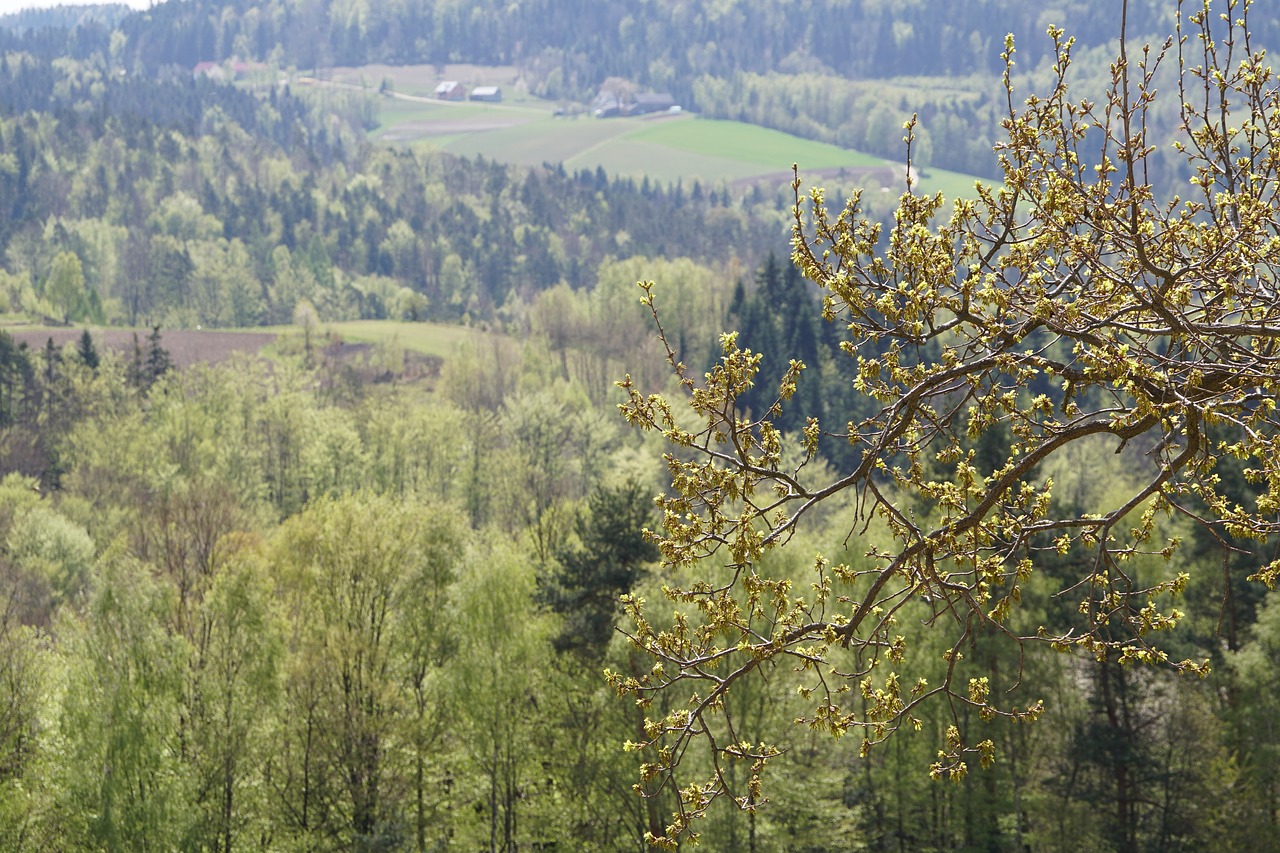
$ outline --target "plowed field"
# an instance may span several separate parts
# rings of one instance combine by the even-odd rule
[[[173,364],[182,367],[199,362],[217,363],[227,359],[235,352],[254,353],[277,338],[274,333],[179,330],[162,331],[161,344],[169,353]],[[90,331],[98,352],[113,351],[127,354],[133,351],[135,333],[140,346],[146,350],[148,332],[116,329],[101,329]],[[58,347],[80,339],[83,330],[78,328],[14,331],[10,333],[15,340],[27,343],[32,350],[42,349],[50,337]]]

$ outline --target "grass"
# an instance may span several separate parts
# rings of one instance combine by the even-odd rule
[[[806,168],[877,167],[886,164],[882,159],[829,144],[799,138],[780,131],[738,122],[688,117],[654,123],[630,134],[629,138],[665,147],[767,167],[772,171],[790,169],[792,163],[802,163]]]
[[[472,338],[474,331],[466,327],[422,322],[407,322],[387,320],[359,320],[335,322],[323,324],[323,328],[340,334],[344,340],[351,342],[380,344],[393,343],[409,351],[446,358],[454,357],[460,345]],[[284,327],[296,332],[298,327]]]
[[[432,104],[387,98],[380,101],[380,117],[382,125],[374,134],[405,122],[426,122],[455,121],[466,118],[471,118],[484,113],[484,106],[466,103],[462,104]]]
[[[563,162],[569,164],[586,152],[598,149],[625,134],[630,128],[617,123],[587,119],[554,119],[547,114],[532,122],[512,123],[505,127],[465,134],[457,138],[444,147],[451,152],[467,156],[480,154],[491,158],[528,165],[539,165],[546,162]],[[596,161],[574,164],[571,168],[596,168]]]
[[[440,137],[482,137],[485,133],[508,127],[516,127],[542,118],[542,111],[482,104],[453,104],[427,103],[394,99],[388,99],[383,102],[380,116],[381,125],[370,134],[371,138],[394,144],[414,144],[425,140],[437,147],[445,147],[447,143],[441,141]]]
[[[511,66],[450,65],[440,69],[432,65],[372,66],[333,69],[332,79],[350,85],[376,86],[385,78],[391,78],[395,97],[381,99],[380,127],[369,135],[386,143],[428,147],[466,156],[480,156],[529,166],[562,162],[570,170],[602,168],[611,175],[664,182],[755,183],[767,191],[787,184],[792,162],[805,172],[848,170],[839,177],[851,184],[875,186],[900,183],[888,176],[902,176],[904,165],[859,152],[740,122],[706,119],[690,114],[597,120],[584,114],[574,118],[553,117],[554,103],[530,96],[518,87],[518,72]],[[443,79],[502,86],[505,100],[500,104],[448,103],[426,98]],[[948,198],[973,197],[976,178],[931,167],[921,173],[921,192],[943,192]],[[970,94],[964,85],[957,84],[956,95]],[[901,88],[910,90],[914,81],[902,81]]]
[[[711,183],[739,180],[760,176],[764,171],[756,164],[710,154],[674,151],[671,147],[652,143],[630,137],[623,137],[603,146],[566,159],[565,166],[572,170],[602,167],[608,173],[640,178],[646,176],[668,182],[683,181],[687,184],[694,178]]]
[[[930,167],[921,171],[920,180],[920,191],[931,195],[941,191],[948,201],[959,198],[976,198],[975,183],[979,181],[990,186],[993,183],[989,180],[976,178],[975,176]]]
[[[903,165],[833,145],[802,139],[783,132],[738,122],[706,119],[691,114],[598,120],[585,115],[574,118],[552,116],[553,103],[524,97],[497,105],[451,104],[418,100],[386,99],[383,103],[380,128],[370,135],[387,143],[430,146],[464,156],[479,156],[526,165],[561,162],[570,170],[602,168],[611,175],[668,182],[700,180],[711,184],[754,181],[769,189],[770,183],[785,187],[792,162],[805,171],[848,169],[850,182],[860,181],[859,170],[881,170],[861,178],[883,183],[886,173],[901,174]],[[942,191],[949,197],[972,197],[975,178],[931,168],[922,175],[922,191]],[[416,89],[428,83],[419,67]]]
[[[415,140],[411,143],[412,147],[425,149],[444,150],[448,150],[451,144],[465,138],[467,134],[438,134],[428,138]]]

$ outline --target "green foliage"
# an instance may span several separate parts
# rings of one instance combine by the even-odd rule
[[[85,530],[46,506],[36,505],[16,516],[10,529],[6,544],[9,555],[17,568],[50,585],[55,601],[70,600],[85,587],[95,553],[94,543]]]
[[[109,693],[123,710],[155,693],[149,714],[119,712],[107,727],[139,777],[169,784],[169,808],[183,816],[154,835],[175,846],[343,849],[376,842],[409,849],[553,842],[589,849],[636,849],[646,832],[663,835],[675,795],[652,780],[636,797],[633,758],[617,745],[644,737],[643,708],[614,699],[599,678],[601,666],[640,680],[654,664],[611,629],[620,592],[653,600],[700,570],[647,569],[647,493],[657,479],[656,448],[613,428],[607,403],[593,404],[576,380],[563,381],[543,339],[476,338],[433,394],[408,383],[331,387],[324,367],[242,362],[169,371],[145,394],[130,388],[120,359],[106,353],[96,375],[66,358],[64,471],[57,489],[17,474],[0,481],[0,532],[8,542],[29,513],[53,513],[107,548],[84,596],[57,600],[6,552],[0,561],[10,612],[8,691],[31,726],[9,781],[0,781],[0,809],[27,845],[70,850],[87,845],[104,794],[100,777],[84,770],[108,748],[99,718]],[[754,811],[715,812],[698,828],[708,849],[944,849],[978,843],[1055,850],[1063,838],[1113,848],[1118,750],[1102,748],[1105,701],[1091,664],[1029,649],[1019,662],[1002,653],[1001,633],[987,626],[963,650],[962,675],[988,678],[990,696],[1002,696],[1018,680],[1051,706],[1043,726],[1015,728],[921,704],[921,729],[860,758],[858,743],[786,725],[807,710],[797,691],[806,675],[768,664],[768,679],[736,682],[726,702],[741,739],[779,746]],[[1244,838],[1267,801],[1264,683],[1210,675],[1206,693],[1187,693],[1188,683],[1127,672],[1125,699],[1133,713],[1131,830],[1140,844],[1165,832],[1184,846]],[[892,542],[878,524],[843,547],[857,505],[836,499],[807,514],[787,549],[770,551],[755,571],[808,590],[812,575],[803,552],[822,549],[836,565],[866,566],[862,550]],[[1044,469],[1065,502],[1113,501],[1138,480],[1146,456],[1094,441]],[[1061,558],[1044,552],[1006,626],[1019,633],[1078,628],[1083,616],[1053,591],[1088,564],[1089,555],[1075,549]],[[913,782],[953,723],[964,740],[992,739],[1000,758],[991,769],[938,789]],[[899,628],[919,675],[942,684],[951,640],[922,598],[903,610]],[[355,831],[356,794],[351,768],[378,782],[375,826]],[[144,835],[163,818],[126,797],[111,831]],[[131,652],[164,672],[113,668],[128,637]],[[696,744],[685,753],[688,768],[712,772],[712,752]],[[1219,605],[1187,600],[1188,619],[1213,623]],[[836,471],[816,457],[802,469],[807,482],[825,482]],[[999,445],[976,442],[975,465],[999,465]],[[722,763],[735,785],[750,783],[750,760]],[[545,556],[535,552],[537,495],[543,495]],[[1157,577],[1161,560],[1134,558],[1135,578]],[[379,636],[360,602],[386,605]],[[1160,519],[1155,536],[1188,535],[1177,523]],[[679,624],[658,609],[650,625],[668,633]],[[472,499],[482,511],[478,530],[463,521]],[[358,747],[362,735],[380,744],[376,762]],[[667,715],[679,707],[665,694],[649,706]],[[1226,829],[1209,816],[1216,811],[1241,817]],[[929,502],[918,501],[916,517],[937,517]],[[1218,554],[1195,558],[1220,570]]]
[[[262,788],[260,770],[271,754],[273,739],[272,716],[262,710],[279,707],[286,632],[285,617],[273,596],[273,583],[259,549],[242,546],[214,580],[200,610],[188,687],[188,760],[192,767],[200,820],[193,829],[193,837],[212,841],[215,849],[230,850],[250,843],[271,827],[270,799]]]
[[[162,623],[169,604],[169,592],[149,577],[144,568],[123,554],[111,554],[103,560],[84,624],[67,617],[59,626],[68,682],[62,695],[59,724],[63,754],[59,756],[58,769],[63,776],[58,810],[67,846],[84,849],[125,850],[148,846],[178,847],[192,818],[187,806],[190,780],[180,759],[181,709],[183,674],[190,650],[185,641],[166,632]]]
[[[286,742],[282,757],[299,756],[302,766],[286,760],[277,767],[280,801],[289,817],[289,829],[301,842],[321,842],[339,849],[378,849],[402,844],[409,808],[394,748],[408,721],[415,720],[423,736],[432,722],[432,692],[425,680],[441,661],[449,632],[441,618],[459,550],[457,525],[447,517],[434,519],[432,508],[364,493],[317,501],[284,524],[274,543],[273,562],[279,567],[293,614],[292,662],[285,683],[286,712],[280,734]],[[418,740],[416,761],[422,762],[427,744]],[[424,791],[419,787],[417,807],[422,809]]]
[[[487,783],[485,795],[490,849],[514,850],[529,830],[520,830],[519,810],[535,781],[531,777],[537,756],[534,733],[542,688],[539,665],[548,653],[546,620],[531,615],[536,584],[532,563],[519,553],[500,547],[473,551],[458,587],[454,618],[458,629],[459,647],[452,668],[458,711],[468,731],[465,741],[470,758]]]
[[[1135,850],[1149,837],[1194,838],[1195,833],[1158,817],[1183,806],[1190,767],[1143,753],[1137,741],[1188,752],[1183,736],[1212,727],[1212,716],[1189,690],[1180,691],[1182,723],[1152,738],[1157,700],[1142,697],[1136,663],[1205,677],[1209,656],[1162,639],[1185,617],[1179,601],[1190,575],[1170,566],[1184,538],[1171,522],[1186,517],[1212,533],[1261,540],[1275,535],[1280,479],[1272,450],[1277,434],[1274,276],[1262,260],[1273,240],[1274,211],[1249,158],[1270,164],[1258,139],[1277,106],[1264,56],[1218,55],[1205,9],[1182,12],[1178,23],[1199,37],[1196,67],[1182,45],[1175,60],[1201,98],[1178,102],[1182,126],[1200,128],[1179,149],[1193,185],[1190,197],[1159,200],[1146,173],[1157,68],[1172,47],[1140,50],[1122,36],[1105,109],[1068,93],[1073,40],[1051,27],[1056,73],[1047,92],[1016,108],[1011,71],[1006,72],[1008,141],[997,148],[1005,183],[944,215],[942,197],[904,194],[885,242],[878,223],[864,216],[860,191],[832,213],[820,188],[803,200],[795,178],[793,261],[823,292],[822,316],[844,326],[840,349],[856,367],[851,389],[869,409],[862,419],[832,424],[799,408],[805,364],[769,324],[753,322],[790,363],[770,377],[736,332],[721,337],[722,357],[700,381],[671,355],[681,405],[624,383],[626,419],[667,439],[672,491],[661,499],[663,563],[682,580],[664,591],[679,609],[673,629],[659,630],[642,600],[630,599],[635,645],[656,662],[644,676],[611,675],[612,684],[644,706],[678,693],[645,722],[643,780],[680,791],[680,805],[656,843],[672,847],[722,795],[749,809],[761,797],[763,769],[780,753],[776,743],[744,737],[730,696],[783,662],[804,672],[798,688],[809,707],[797,720],[832,735],[855,735],[863,753],[924,724],[923,707],[936,700],[948,708],[929,775],[963,783],[972,762],[988,768],[998,759],[995,740],[968,721],[1027,723],[1044,714],[1042,698],[996,684],[996,661],[973,651],[989,633],[1021,660],[1035,646],[1091,660],[1097,724],[1082,734],[1116,813],[1100,830],[1115,850]],[[803,584],[771,570],[764,557],[789,542],[810,510],[841,492],[852,496],[852,530],[866,538],[864,557],[844,564],[817,554]],[[1056,482],[1044,473],[1100,437],[1121,453],[1132,441],[1144,454],[1128,464],[1136,477],[1078,507],[1055,500]],[[1056,589],[1072,606],[1065,619],[1017,619],[1033,576],[1077,552]],[[809,476],[824,433],[858,448],[857,465],[845,475]],[[1220,455],[1244,460],[1258,496],[1241,503],[1215,471]],[[1195,791],[1232,776],[1212,746],[1196,763]],[[913,641],[905,626],[917,617],[947,633],[943,648]],[[761,380],[778,384],[767,408],[742,410]],[[684,761],[695,741],[712,751],[711,768]],[[1216,127],[1219,115],[1254,117],[1240,129]],[[1228,19],[1229,37],[1247,38],[1247,16]],[[808,417],[802,429],[786,433],[789,407]],[[1280,566],[1271,561],[1251,576],[1270,585]],[[654,282],[644,282],[642,299],[658,319]],[[1156,789],[1162,791],[1164,811],[1146,811]],[[909,155],[917,130],[914,118],[904,126]],[[1012,68],[1013,39],[1002,56]]]
[[[49,701],[50,664],[47,653],[41,649],[40,635],[32,628],[18,624],[12,601],[6,596],[3,600],[4,611],[0,613],[0,845],[11,850],[34,849],[39,833],[34,830],[40,816],[41,774],[46,771],[38,764],[47,721],[42,715]]]
[[[1235,704],[1240,760],[1241,783],[1250,793],[1250,801],[1258,803],[1262,809],[1271,809],[1280,795],[1280,781],[1277,777],[1277,756],[1280,752],[1280,742],[1274,728],[1277,695],[1277,676],[1280,672],[1280,610],[1275,593],[1270,593],[1259,613],[1252,638],[1230,661],[1237,678],[1237,688],[1241,694]],[[1269,843],[1266,838],[1269,828],[1265,823],[1251,823],[1245,830],[1242,847]]]
[[[731,117],[893,152],[915,110],[913,160],[987,158],[997,114],[980,89],[989,44],[1057,14],[1038,2],[510,6],[490,15],[485,3],[166,4],[114,31],[0,35],[0,306],[63,317],[79,262],[82,317],[157,326],[250,324],[298,318],[304,333],[260,362],[161,370],[140,339],[135,356],[29,352],[0,334],[0,848],[15,849],[637,849],[726,794],[696,825],[707,850],[1261,850],[1274,840],[1274,607],[1243,576],[1266,569],[1275,540],[1268,341],[1274,326],[1268,159],[1228,187],[1251,129],[1218,139],[1162,93],[1178,85],[1167,67],[1148,82],[1131,48],[1127,99],[1094,98],[1113,57],[1077,46],[1069,102],[1038,42],[1018,56],[1047,97],[1011,117],[1006,195],[994,189],[949,219],[933,198],[887,207],[901,174],[860,173],[862,206],[841,217],[806,207],[797,245],[808,278],[766,260],[778,241],[779,201],[764,190],[612,179],[603,171],[514,168],[362,145],[373,95],[218,85],[186,74],[131,73],[165,55],[509,60],[542,92],[590,93],[605,65]],[[1053,148],[1063,117],[1102,124],[1079,92],[1130,119],[1106,144],[1115,172],[1080,172],[1090,149]],[[637,123],[640,133],[689,151],[685,167],[716,154],[721,128],[700,119]],[[654,413],[662,434],[627,435],[614,422],[610,381],[632,363],[633,410]],[[1176,125],[1224,171],[1199,174],[1155,146]],[[1193,173],[1209,184],[1185,220],[1148,200]],[[633,282],[656,278],[668,348],[645,333]],[[1133,665],[1138,658],[1215,662],[1204,682]],[[704,421],[652,395],[692,377]],[[1114,16],[1089,4],[1079,22],[1089,44],[1114,37]],[[668,565],[653,568],[644,524],[665,522]],[[366,361],[342,361],[336,335],[384,345]],[[472,328],[396,322],[391,342],[373,317],[460,319]],[[647,496],[663,468],[676,481],[651,521]],[[1130,2],[1129,31],[1151,29],[1158,4]],[[743,139],[735,157],[773,158],[767,134]],[[620,597],[644,651],[612,629]],[[653,744],[642,780],[622,742]],[[600,680],[605,665],[639,702],[617,700]],[[618,168],[647,157],[642,140],[624,140]],[[837,82],[914,70],[953,77]],[[671,559],[672,542],[716,554],[687,562]],[[1272,39],[1272,19],[1257,21],[1252,44]],[[1102,127],[1085,128],[1080,146],[1103,142]],[[621,125],[578,123],[603,139]]]
[[[634,481],[612,488],[597,488],[588,499],[586,512],[576,523],[577,543],[572,546],[564,545],[555,548],[556,567],[547,578],[539,596],[565,620],[554,641],[557,649],[583,652],[589,657],[599,657],[613,635],[620,610],[620,596],[633,590],[646,564],[655,561],[659,555],[655,546],[645,538],[644,531],[652,514],[646,489]]]
[[[81,361],[84,365],[92,370],[96,370],[100,362],[100,356],[94,344],[90,331],[86,327],[77,343],[76,352]]]
[[[729,208],[725,199],[693,198],[674,186],[655,187],[584,170],[572,176],[559,166],[512,167],[481,159],[463,160],[442,153],[330,144],[345,125],[322,106],[307,104],[285,91],[260,100],[231,86],[211,88],[171,79],[152,102],[143,97],[153,83],[144,75],[110,75],[107,85],[118,97],[92,100],[103,108],[86,119],[75,108],[87,79],[102,75],[94,60],[54,62],[31,56],[43,84],[21,93],[29,112],[0,116],[0,138],[16,165],[0,189],[0,200],[12,209],[0,233],[5,290],[12,306],[31,313],[132,325],[183,327],[288,323],[301,299],[312,303],[320,321],[371,319],[494,319],[503,306],[565,281],[576,288],[590,283],[597,267],[610,256],[666,253],[709,261],[756,252],[737,247],[776,244],[781,238],[779,215],[763,202]],[[19,98],[20,81],[0,75],[0,98]],[[713,207],[723,226],[708,234],[699,227]],[[49,186],[69,186],[63,195],[48,190]]]
[[[62,252],[54,260],[53,267],[45,284],[45,296],[58,308],[65,323],[73,318],[80,319],[85,312],[86,298],[85,289],[85,280],[80,260],[74,253]]]

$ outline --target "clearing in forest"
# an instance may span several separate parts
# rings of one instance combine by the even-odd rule
[[[354,69],[334,69],[334,82],[376,88],[384,78],[392,82],[392,92],[381,102],[381,124],[370,137],[387,144],[428,146],[464,156],[477,156],[526,165],[562,162],[568,171],[604,169],[610,175],[690,185],[695,179],[711,185],[729,182],[739,189],[754,183],[769,192],[788,186],[792,162],[812,179],[838,177],[873,188],[899,193],[905,186],[904,164],[743,122],[706,119],[686,112],[602,119],[518,91],[512,69],[449,65],[439,72],[434,66],[369,66]],[[438,79],[457,79],[469,85],[499,85],[504,89],[502,103],[448,102],[429,97]],[[948,198],[973,197],[975,177],[929,167],[922,172],[921,189],[926,192],[944,191]]]

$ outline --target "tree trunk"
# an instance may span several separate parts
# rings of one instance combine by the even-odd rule
[[[1133,808],[1128,750],[1130,739],[1127,709],[1124,705],[1123,697],[1117,696],[1112,684],[1112,664],[1110,660],[1104,660],[1101,665],[1102,694],[1104,709],[1108,722],[1115,736],[1118,747],[1112,757],[1112,770],[1115,793],[1117,848],[1121,853],[1136,853],[1135,836],[1133,825]],[[1117,673],[1117,678],[1122,679],[1123,673]],[[1118,687],[1123,693],[1123,682]]]

